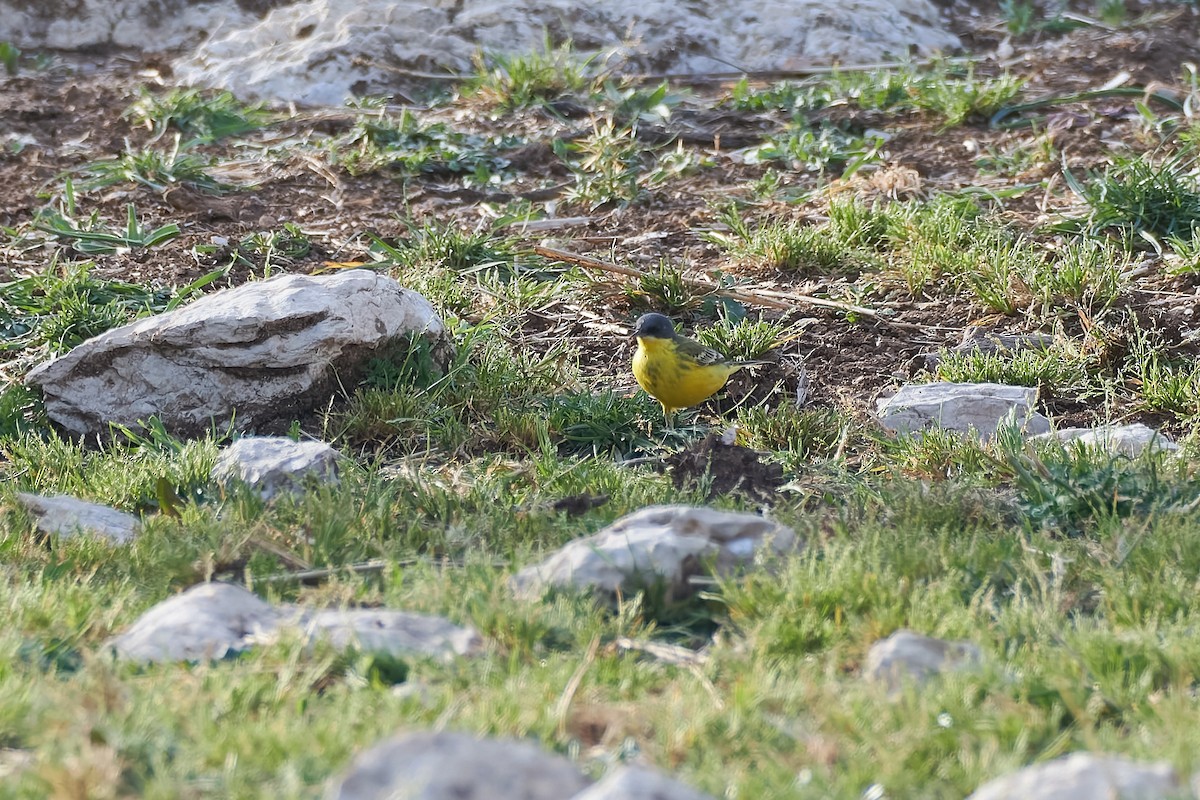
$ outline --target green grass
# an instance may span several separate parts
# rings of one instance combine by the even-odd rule
[[[745,79],[734,86],[728,102],[733,108],[752,111],[776,109],[798,114],[820,110],[839,103],[846,103],[861,110],[882,111],[920,110],[940,118],[946,128],[986,118],[1015,98],[1023,88],[1023,80],[1007,73],[993,78],[976,77],[972,64],[964,70],[944,63],[927,70],[908,69],[837,72],[800,82],[785,82],[763,89],[754,89]]]
[[[389,107],[388,98],[368,98],[350,106],[357,114],[356,123],[345,133],[326,141],[325,146],[332,164],[344,169],[352,175],[359,176],[386,169],[401,175],[446,174],[469,176],[480,185],[487,185],[492,177],[502,173],[506,163],[502,152],[521,146],[521,140],[511,137],[480,134],[459,130],[443,122],[427,122],[407,108],[395,112]]]
[[[542,50],[524,54],[480,53],[475,56],[475,76],[466,84],[465,91],[504,111],[509,111],[545,104],[566,95],[579,92],[594,84],[596,70],[592,68],[591,59],[584,59],[577,55],[570,40],[555,47],[547,33]]]
[[[1023,139],[981,124],[1021,91],[1021,78],[954,64],[830,75],[761,88],[741,81],[727,97],[608,77],[601,64],[550,43],[534,54],[479,57],[479,75],[461,95],[422,109],[363,99],[334,121],[287,120],[289,162],[252,134],[274,117],[227,94],[178,89],[141,94],[126,114],[133,143],[112,158],[80,157],[0,233],[0,587],[0,770],[23,753],[31,765],[5,775],[0,797],[317,797],[358,751],[399,729],[444,729],[532,740],[596,775],[624,761],[652,764],[713,797],[962,799],[991,777],[1075,750],[1100,750],[1196,771],[1200,532],[1195,461],[1200,410],[1200,363],[1186,317],[1200,261],[1188,133],[1174,159],[1153,153],[1090,162],[1011,204],[1004,177],[1047,166],[1061,149],[1083,160],[1070,129]],[[180,306],[218,280],[313,269],[326,257],[375,269],[428,298],[445,322],[454,350],[444,361],[421,336],[372,354],[363,375],[290,429],[331,442],[345,457],[340,482],[265,501],[248,489],[217,487],[210,478],[224,435],[179,442],[154,421],[104,442],[70,442],[52,429],[38,391],[21,383],[29,368],[115,325]],[[275,602],[405,608],[477,626],[487,643],[477,660],[390,659],[287,639],[222,662],[135,667],[112,662],[102,644],[157,602],[208,578],[236,582]],[[697,598],[668,607],[651,591],[627,593],[613,609],[567,591],[519,601],[507,586],[513,572],[633,511],[671,502],[761,513],[795,528],[804,548],[743,575],[705,581]],[[1085,447],[1026,441],[1008,428],[986,441],[942,430],[891,436],[871,416],[876,395],[925,379],[1033,385],[1059,424],[1147,421],[1175,438],[1183,450],[1128,458]],[[629,323],[646,310],[664,311],[729,358],[776,360],[734,378],[755,386],[754,404],[701,403],[672,428],[629,372]],[[175,217],[157,194],[181,183],[219,191],[215,166],[229,159],[279,169],[260,197],[276,220],[286,189],[340,183],[345,206],[317,204],[290,223]],[[977,644],[981,666],[891,694],[861,674],[871,644],[901,628]],[[128,546],[40,536],[14,492],[67,493],[142,516],[144,533]],[[785,480],[768,499],[706,494],[712,481],[676,467],[678,451],[727,431]],[[962,174],[933,169],[898,199],[885,178],[909,153],[861,131],[900,128],[921,137]],[[706,131],[708,112],[743,114],[763,139],[751,149],[661,140],[662,130]],[[1049,348],[990,354],[947,353],[968,323],[1004,333],[1054,332]],[[836,313],[804,302],[765,310],[714,289],[853,300],[874,315]],[[530,252],[546,236],[553,246],[636,268],[636,277],[548,262]],[[702,649],[707,660],[684,668],[620,649],[621,637]],[[166,276],[197,267],[205,275],[180,288],[114,278],[152,263]],[[1013,36],[1049,30],[1037,7],[1004,4]],[[355,215],[358,193],[395,201],[396,218]],[[428,186],[499,196],[475,205],[422,195]],[[912,375],[912,356],[943,349],[936,375]],[[314,586],[288,575],[299,562],[332,573]],[[531,168],[507,157],[530,142],[547,157]],[[791,390],[801,359],[811,384],[800,408]],[[160,513],[162,483],[180,494],[175,516]],[[574,188],[546,201],[539,193],[570,176]],[[539,233],[512,222],[552,222]]]
[[[1063,174],[1071,188],[1089,208],[1088,216],[1065,221],[1061,228],[1093,233],[1114,229],[1131,241],[1141,236],[1154,240],[1175,236],[1188,236],[1200,222],[1200,191],[1191,164],[1175,157],[1159,162],[1147,157],[1114,157],[1113,167],[1102,172],[1086,171],[1083,180],[1064,167]]]
[[[262,128],[270,120],[261,103],[251,104],[241,103],[231,92],[176,88],[157,95],[144,88],[139,91],[139,97],[124,113],[134,124],[150,128],[155,136],[161,136],[173,128],[184,136],[190,144],[211,143],[227,137],[240,136]]]

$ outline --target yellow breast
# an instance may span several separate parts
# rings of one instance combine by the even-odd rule
[[[689,359],[681,357],[672,341],[659,338],[638,338],[638,347],[633,359],[632,369],[635,377],[640,386],[659,402],[667,413],[699,404],[722,388],[731,374],[739,369],[738,365],[723,363],[708,365],[700,365]]]

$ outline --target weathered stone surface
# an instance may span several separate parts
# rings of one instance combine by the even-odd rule
[[[1106,425],[1093,428],[1067,428],[1034,437],[1034,439],[1055,438],[1063,443],[1101,448],[1115,455],[1124,455],[1132,458],[1140,455],[1149,448],[1152,452],[1162,450],[1175,451],[1181,448],[1164,434],[1141,423],[1125,425]]]
[[[315,441],[297,442],[285,437],[242,437],[222,451],[212,471],[212,478],[221,484],[237,480],[256,488],[266,500],[282,492],[301,490],[307,482],[336,482],[338,453],[327,443]]]
[[[0,39],[14,41],[17,45],[56,48],[69,50],[111,45],[158,51],[195,43],[209,35],[218,35],[225,30],[247,27],[258,19],[235,0],[217,0],[194,2],[190,0],[0,0]]]
[[[887,638],[874,643],[868,651],[864,667],[864,674],[868,679],[885,683],[892,689],[897,689],[907,682],[921,683],[933,675],[963,668],[977,663],[983,658],[979,648],[970,642],[960,641],[948,641],[926,636],[907,630],[899,630]]]
[[[71,435],[107,436],[110,422],[132,426],[156,414],[171,433],[195,437],[233,420],[243,430],[284,424],[330,399],[338,381],[352,384],[369,357],[383,354],[415,332],[436,341],[437,355],[444,358],[446,349],[443,325],[426,299],[399,286],[393,279],[367,270],[353,270],[325,276],[288,275],[217,292],[180,309],[131,323],[89,340],[29,373],[28,382],[43,388],[48,416]]]
[[[519,54],[542,48],[547,29],[559,40],[571,39],[578,53],[605,51],[629,42],[620,55],[633,68],[684,72],[726,70],[731,62],[749,70],[782,69],[835,61],[845,64],[877,61],[886,55],[905,56],[913,49],[925,54],[958,46],[957,38],[944,29],[935,6],[926,0],[847,0],[833,5],[823,0],[780,0],[756,4],[752,13],[731,0],[681,4],[675,0],[618,0],[581,6],[573,0],[480,0],[470,3],[430,3],[417,0],[310,0],[273,11],[257,24],[225,27],[174,65],[176,75],[187,82],[228,88],[243,95],[340,106],[348,96],[393,92],[401,73],[388,67],[436,72],[472,72],[471,58],[480,50]],[[361,53],[373,53],[371,60],[355,57]]]
[[[936,383],[905,385],[893,397],[877,400],[877,411],[881,424],[889,430],[899,432],[916,432],[935,427],[961,432],[974,431],[983,438],[993,435],[1001,422],[1010,417],[1028,434],[1044,433],[1050,430],[1049,419],[1033,410],[1037,397],[1037,388],[985,383]]]
[[[293,605],[273,606],[245,589],[230,584],[212,583],[198,585],[151,608],[124,633],[111,639],[109,645],[123,658],[144,662],[217,659],[251,647],[276,641],[282,635],[294,632],[312,641],[327,641],[340,648],[354,647],[364,651],[402,656],[411,655],[433,656],[446,659],[477,654],[482,648],[482,639],[474,629],[457,625],[438,617],[385,609],[309,609]]]
[[[330,609],[302,612],[298,623],[309,638],[329,641],[338,648],[354,647],[361,650],[400,656],[415,654],[437,657],[448,660],[458,656],[469,656],[479,653],[483,646],[482,637],[472,628],[459,626],[441,617],[384,609]]]
[[[274,629],[280,624],[281,614],[278,610],[252,593],[238,586],[220,583],[209,583],[195,586],[156,605],[144,614],[125,632],[111,639],[109,645],[122,658],[146,663],[153,662],[186,660],[193,661],[218,659],[247,648],[249,637]]]
[[[1167,762],[1141,763],[1117,756],[1077,752],[1052,761],[1030,766],[1011,774],[994,779],[979,787],[967,800],[1171,800],[1181,797],[1181,783],[1174,769]]]
[[[527,567],[514,576],[511,583],[519,597],[538,598],[549,588],[589,589],[610,600],[618,594],[628,594],[650,586],[661,586],[665,599],[677,599],[692,594],[687,578],[713,568],[721,575],[750,565],[760,553],[785,553],[796,548],[796,536],[791,529],[756,515],[685,506],[657,506],[646,508],[625,517],[593,535],[569,543],[540,564]]]
[[[66,495],[46,496],[19,492],[15,498],[31,514],[36,517],[37,528],[44,533],[66,537],[82,534],[99,536],[120,545],[134,538],[140,530],[141,524],[138,518],[107,506],[87,502]]]
[[[334,800],[499,800],[567,800],[591,783],[569,760],[543,751],[532,744],[515,741],[480,739],[464,734],[419,732],[397,736],[379,743],[357,756],[344,775],[334,783],[328,796]]]
[[[656,771],[637,766],[619,768],[591,786],[574,796],[571,800],[713,800],[711,797]]]

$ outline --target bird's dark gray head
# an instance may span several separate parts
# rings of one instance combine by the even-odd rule
[[[675,336],[675,328],[670,319],[664,315],[657,313],[650,313],[642,316],[638,319],[632,335],[639,338],[656,338],[669,339]]]

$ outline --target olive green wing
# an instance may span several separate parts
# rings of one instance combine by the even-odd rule
[[[678,352],[683,356],[701,366],[708,366],[725,363],[729,361],[724,355],[714,349],[705,346],[693,340],[678,335],[674,341]]]

